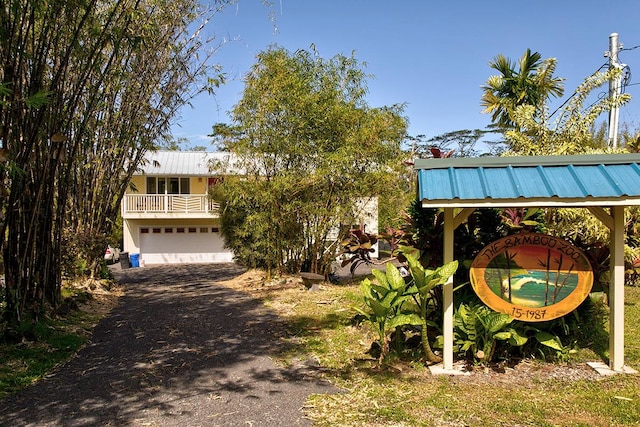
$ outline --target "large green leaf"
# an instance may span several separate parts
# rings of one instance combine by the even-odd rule
[[[509,331],[501,331],[503,332],[499,332],[493,335],[493,339],[500,340],[509,340],[511,337],[511,332]]]
[[[458,267],[458,261],[456,260],[452,261],[437,269],[439,275],[443,280],[442,284],[443,283],[445,282],[457,271]]]
[[[406,283],[403,277],[402,277],[398,268],[391,263],[386,263],[386,274],[387,280],[391,288],[396,289],[401,289],[405,287]]]
[[[524,217],[523,215],[523,220],[527,220],[533,216],[541,210],[540,208],[528,208],[529,209],[526,209]],[[534,225],[535,225],[539,224],[535,221],[531,221],[535,223]]]
[[[421,295],[422,299],[428,298],[427,297],[428,295],[432,288],[433,287],[423,286],[417,288],[419,294]]]
[[[360,314],[366,317],[368,319],[366,320],[372,321],[372,317],[370,312],[365,311],[362,309],[358,307],[351,307]]]
[[[374,298],[379,300],[385,298],[387,294],[392,291],[390,289],[382,286],[376,285],[371,285],[371,289],[376,293],[372,293],[372,294]]]
[[[395,301],[395,305],[398,306],[398,309],[402,306],[404,302],[411,299],[412,298],[411,295],[402,295],[398,297],[397,297]]]
[[[547,332],[541,331],[537,333],[536,332],[535,337],[538,341],[540,343],[546,346],[559,351],[564,351],[565,349],[561,343],[557,336],[555,336]]]
[[[387,277],[385,273],[381,271],[376,269],[372,269],[372,273],[375,278],[380,286],[384,286],[385,287],[390,288],[389,283],[388,285]]]
[[[490,336],[500,331],[514,320],[508,315],[504,313],[491,312],[485,315],[477,314],[479,319],[482,323],[485,329]]]
[[[372,293],[372,282],[368,279],[363,279],[360,286],[362,293],[366,300],[367,299],[374,299],[374,297]]]
[[[425,282],[425,274],[424,269],[420,262],[418,258],[412,254],[404,253],[405,257],[415,284],[419,289],[424,286]]]
[[[366,301],[373,311],[375,316],[378,318],[386,318],[389,312],[389,308],[382,305],[377,301],[373,299]]]
[[[433,344],[433,347],[438,348],[443,348],[444,344],[444,339],[443,335],[438,335],[435,340]],[[455,348],[455,345],[454,346]]]
[[[421,321],[420,317],[415,314],[400,314],[393,317],[388,321],[387,326],[388,329],[392,329],[398,326],[411,325],[420,325]]]
[[[467,340],[463,342],[461,347],[460,349],[465,352],[470,349],[474,344],[475,346],[475,341],[474,341]]]
[[[380,302],[381,305],[387,308],[390,308],[394,306],[395,300],[398,295],[398,292],[394,291],[389,291],[385,296]]]
[[[417,326],[422,324],[422,317],[415,313],[411,313],[413,314],[410,314],[411,318],[411,322],[408,324],[412,325]]]
[[[520,335],[516,329],[510,328],[509,330],[511,334],[511,336],[509,340],[509,344],[513,346],[520,346],[524,345],[528,341],[528,337],[524,335]]]

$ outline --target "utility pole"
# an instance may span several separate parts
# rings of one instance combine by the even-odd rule
[[[615,68],[620,69],[624,67],[618,62],[618,52],[624,47],[618,41],[618,33],[612,33],[609,37],[609,51],[605,52],[604,56],[609,58],[609,71]],[[610,147],[617,148],[618,144],[618,133],[619,107],[617,106],[612,106],[609,112],[608,131],[608,139]],[[621,73],[613,79],[609,81],[609,94],[610,100],[615,100],[621,95],[622,79],[622,73]]]

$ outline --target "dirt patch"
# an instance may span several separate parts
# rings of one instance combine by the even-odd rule
[[[305,289],[302,279],[300,277],[289,275],[273,278],[268,281],[266,273],[263,270],[251,269],[232,279],[219,283],[225,286],[236,290],[243,291],[255,297],[260,297],[266,294],[287,289]]]
[[[120,297],[124,296],[124,288],[116,282],[109,280],[86,279],[86,280],[69,283],[65,285],[74,295],[66,299],[63,303],[58,312],[63,315],[71,309],[77,309],[90,314],[95,315],[100,318],[109,313],[113,308],[117,306]]]
[[[480,384],[487,383],[498,383],[511,384],[517,387],[536,381],[555,380],[566,381],[597,380],[603,378],[593,369],[585,363],[569,364],[559,364],[545,363],[541,361],[531,360],[523,360],[511,367],[504,364],[498,364],[488,367],[467,367],[472,374],[467,377],[455,377],[460,381],[467,381]]]
[[[124,288],[118,285],[113,285],[109,291],[104,291],[92,292],[92,298],[89,299],[79,304],[81,310],[102,316],[107,314],[112,311],[113,308],[117,306],[120,297],[124,296]]]

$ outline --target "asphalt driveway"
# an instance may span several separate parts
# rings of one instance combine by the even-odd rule
[[[0,401],[0,426],[309,426],[311,422],[303,416],[302,408],[307,397],[314,393],[334,393],[336,389],[317,378],[313,367],[305,364],[290,368],[277,367],[270,358],[286,348],[285,329],[281,321],[258,301],[217,283],[241,274],[243,270],[233,264],[159,266],[114,271],[116,277],[126,290],[117,307],[97,326],[91,343],[49,377],[18,394]]]

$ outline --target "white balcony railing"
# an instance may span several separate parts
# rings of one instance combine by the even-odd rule
[[[163,194],[126,194],[123,200],[123,214],[138,213],[216,213],[219,208],[219,204],[209,199],[207,195],[181,194],[183,195]]]

